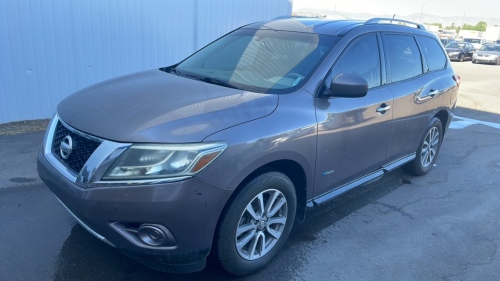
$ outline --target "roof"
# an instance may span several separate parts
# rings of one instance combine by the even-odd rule
[[[365,25],[385,24],[389,24],[400,27],[413,26],[418,29],[425,30],[424,26],[420,24],[403,20],[386,18],[374,18],[366,21],[354,20],[337,20],[313,18],[282,18],[264,22],[259,22],[248,25],[244,28],[279,30],[295,32],[322,34],[340,36],[345,34],[354,28]]]
[[[312,18],[290,18],[286,19],[282,19],[263,22],[259,22],[247,25],[245,28],[264,29],[280,30],[287,31],[309,33],[332,35],[338,35],[339,32],[345,29],[351,29],[363,25],[364,21],[348,20],[332,20]]]

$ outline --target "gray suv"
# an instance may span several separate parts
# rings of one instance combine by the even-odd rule
[[[460,79],[454,72],[438,38],[419,24],[393,19],[373,19],[366,21],[330,21],[315,19],[280,19],[246,25],[220,38],[176,65],[137,73],[109,80],[79,91],[62,101],[49,125],[38,160],[38,174],[63,205],[81,225],[100,240],[153,269],[172,272],[193,272],[203,269],[209,253],[219,260],[225,270],[235,275],[248,275],[264,267],[284,245],[294,222],[303,220],[307,211],[353,188],[375,180],[400,166],[411,174],[424,175],[432,168],[453,115]]]

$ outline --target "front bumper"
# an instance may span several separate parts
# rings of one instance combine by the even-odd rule
[[[125,254],[153,269],[164,271],[184,273],[198,271],[204,268],[206,258],[209,254],[216,225],[221,212],[232,192],[211,184],[197,178],[176,182],[148,185],[83,188],[70,181],[55,169],[47,160],[41,152],[38,157],[38,172],[42,180],[77,220],[90,232],[101,240],[115,247]],[[164,226],[171,232],[174,242],[166,246],[156,247],[142,244],[119,231],[116,225],[138,225],[145,223],[152,223]]]
[[[480,56],[473,56],[473,60],[474,60],[479,63],[496,63],[498,58],[499,57],[493,56],[487,56],[489,57],[484,56],[478,57]]]

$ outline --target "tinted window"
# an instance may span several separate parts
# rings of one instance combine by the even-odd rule
[[[381,85],[381,73],[379,49],[376,35],[368,35],[357,39],[350,44],[333,67],[331,73],[326,81],[331,82],[332,79],[340,73],[355,74],[363,78],[367,81],[370,88],[376,87]]]
[[[423,73],[422,70],[422,63],[419,50],[413,36],[401,35],[385,35],[384,40],[387,56],[390,76],[392,82],[396,82],[417,76]]]
[[[435,39],[427,37],[421,36],[417,36],[418,40],[420,44],[422,53],[427,63],[429,72],[430,71],[442,69],[445,67],[447,59],[445,54],[442,49],[439,43]]]

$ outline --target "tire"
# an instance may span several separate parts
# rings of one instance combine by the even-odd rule
[[[459,61],[462,62],[464,61],[464,55],[462,55],[459,57]]]
[[[431,121],[426,129],[421,141],[419,144],[416,154],[416,156],[414,160],[402,166],[403,170],[409,173],[414,175],[419,176],[423,175],[429,172],[433,166],[436,160],[442,143],[443,137],[443,128],[440,119],[434,117]]]
[[[476,60],[472,59],[472,63],[475,64],[477,63]]]
[[[500,58],[497,58],[496,63],[497,66],[500,65]]]
[[[296,194],[292,181],[285,175],[278,172],[268,172],[257,177],[247,184],[223,212],[215,238],[215,245],[218,261],[226,271],[234,275],[243,276],[251,274],[265,267],[280,250],[284,245],[289,235],[294,221],[296,210]]]

